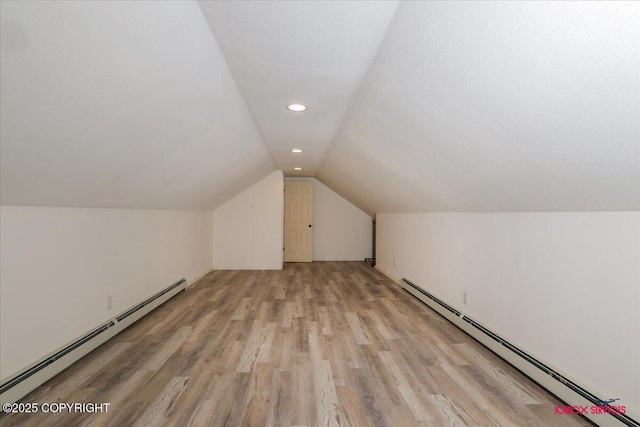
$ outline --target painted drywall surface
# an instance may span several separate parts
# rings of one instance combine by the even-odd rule
[[[381,269],[394,278],[406,277],[511,341],[563,371],[604,398],[621,398],[621,404],[640,414],[640,364],[640,309],[640,212],[579,212],[566,213],[378,213],[377,263]],[[470,294],[469,307],[462,304],[464,291]]]
[[[271,155],[255,124],[251,113],[197,4],[191,1],[165,2],[58,1],[46,2],[1,1],[0,131],[0,196],[3,205],[122,208],[191,209],[214,209],[275,169]]]
[[[398,5],[397,1],[276,1],[254,2],[220,1],[200,1],[199,5],[244,97],[249,105],[263,136],[270,147],[278,168],[294,176],[313,176],[321,163],[341,122],[348,105],[375,55]],[[283,107],[292,102],[302,102],[310,108],[302,114],[292,113]],[[295,147],[304,149],[305,156],[292,157],[290,150]],[[293,167],[303,167],[303,172],[295,172]]]
[[[223,205],[213,212],[213,265],[215,269],[282,269],[283,257],[284,183],[282,171],[276,171]]]
[[[211,211],[182,211],[18,207],[3,206],[0,211],[1,241],[0,300],[0,378],[6,378],[117,314],[182,278],[190,283],[211,270]],[[113,309],[107,310],[106,301],[109,296],[113,297]]]
[[[309,181],[313,182],[314,199],[313,204],[313,261],[344,261],[363,260],[372,255],[372,218],[318,180],[313,178],[301,178],[287,177],[284,181]]]
[[[457,212],[640,211],[640,114],[639,43],[640,2],[408,1],[400,4],[376,56],[352,102],[324,162],[316,177],[367,212]]]

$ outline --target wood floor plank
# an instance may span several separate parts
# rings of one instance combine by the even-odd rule
[[[292,394],[295,398],[292,403],[292,425],[305,425],[312,426],[316,425],[316,399],[314,390],[314,386],[312,366],[306,354],[301,353],[297,353],[293,365],[292,379],[293,385],[293,390]]]
[[[213,417],[213,413],[215,406],[215,400],[201,400],[198,404],[195,410],[192,414],[188,423],[185,427],[198,427],[207,425],[211,425],[211,420]]]
[[[483,414],[487,417],[489,422],[483,422],[484,425],[492,425],[499,427],[515,425],[517,421],[510,417],[508,413],[502,411],[499,405],[489,399],[477,385],[471,381],[467,380],[464,375],[446,362],[440,363],[440,367],[457,386],[461,390],[465,390],[470,400],[474,402],[482,411]]]
[[[161,394],[151,403],[143,415],[135,421],[134,427],[155,426],[160,426],[165,422],[172,405],[183,391],[190,377],[175,377],[165,388]]]
[[[382,361],[393,378],[397,387],[416,420],[420,422],[425,421],[432,421],[432,418],[426,410],[407,381],[405,376],[395,362],[390,352],[383,351],[378,353]]]
[[[274,372],[271,384],[268,413],[265,425],[270,426],[291,426],[291,411],[293,400],[292,393],[293,389],[291,372],[287,371]]]
[[[281,326],[284,328],[288,328],[293,327],[293,322],[295,315],[295,302],[285,302],[282,316],[282,321]]]
[[[365,413],[356,389],[349,386],[336,386],[336,393],[339,404],[339,411],[341,423],[344,426],[353,427],[364,426],[368,424],[367,416]]]
[[[265,426],[269,408],[270,386],[273,374],[273,367],[269,364],[258,365],[250,377],[249,389],[247,395],[244,413],[241,425],[246,426],[251,426],[260,427]]]
[[[165,343],[145,365],[144,369],[149,370],[158,370],[167,360],[189,337],[192,330],[192,326],[184,326],[176,331],[172,336],[169,341]]]
[[[214,271],[24,398],[24,402],[106,402],[111,404],[109,413],[0,414],[0,424],[10,426],[200,426],[322,426],[439,427],[462,426],[485,427],[583,427],[591,424],[585,419],[555,415],[554,406],[562,403],[364,262],[316,262],[312,263],[286,263],[282,271]]]
[[[369,334],[363,325],[358,317],[355,313],[345,313],[344,315],[350,327],[355,339],[355,342],[359,345],[368,345],[372,343],[369,338]]]
[[[55,402],[64,400],[70,392],[78,388],[91,377],[99,372],[102,368],[129,348],[131,347],[132,343],[120,343],[109,348],[102,352],[95,352],[91,354],[92,363],[88,364],[88,360],[84,360],[78,365],[83,367],[75,371],[72,375],[67,375],[66,380],[59,384],[55,387],[50,389],[50,393],[42,399],[47,402]],[[71,372],[66,373],[71,374]]]
[[[105,397],[105,401],[109,402],[112,413],[120,411],[128,404],[128,399],[135,395],[135,391],[140,387],[140,385],[148,381],[151,376],[150,372],[137,371],[116,389],[111,389],[109,394]],[[109,425],[112,417],[101,417],[94,420],[90,425],[101,426],[99,427]]]
[[[323,341],[322,337],[319,332],[318,322],[309,322],[309,341],[310,357],[312,361],[316,361],[325,360],[324,339]]]
[[[275,335],[277,324],[272,322],[262,327],[263,333],[263,338],[257,358],[256,363],[266,363],[270,362],[275,358],[272,354],[271,350]]]
[[[383,321],[379,315],[373,310],[366,310],[368,316],[372,321],[375,326],[380,332],[384,339],[397,339],[397,335],[387,327],[386,321]]]
[[[519,399],[524,403],[528,405],[541,403],[537,399],[521,386],[511,377],[502,370],[471,347],[467,345],[463,345],[459,347],[463,349],[464,354],[475,362],[475,366],[478,366],[482,369],[499,383],[509,390],[511,394]]]
[[[438,412],[437,412],[442,419],[445,425],[453,427],[465,427],[469,425],[461,419],[453,405],[446,396],[442,395],[432,395],[427,397],[431,402],[434,407],[438,409]]]
[[[316,405],[318,424],[322,426],[333,427],[341,426],[340,417],[336,392],[330,365],[330,361],[317,361],[313,363],[314,388],[316,399]]]
[[[239,361],[236,371],[239,372],[251,372],[256,364],[259,354],[262,349],[262,345],[266,338],[267,332],[264,327],[257,326],[252,328],[252,331],[246,343],[245,350]]]
[[[326,306],[323,306],[319,308],[319,315],[321,324],[322,332],[323,335],[330,335],[332,334],[331,323],[330,319],[329,312]]]

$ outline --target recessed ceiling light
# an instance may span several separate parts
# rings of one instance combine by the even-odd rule
[[[299,171],[303,169],[300,167],[295,167],[294,170]]]
[[[294,112],[300,112],[305,111],[307,107],[305,105],[301,104],[289,104],[288,106],[287,104],[287,109]]]
[[[296,153],[301,153],[304,151],[301,149],[292,149],[291,152]]]

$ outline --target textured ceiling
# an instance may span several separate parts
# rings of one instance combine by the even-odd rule
[[[196,3],[188,2],[3,2],[1,6],[1,185],[2,205],[11,205],[202,209],[214,208],[274,170],[273,160],[231,75],[227,65]]]
[[[288,2],[228,2],[200,2],[201,8],[238,84],[275,159],[277,167],[289,175],[315,175],[338,128],[353,96],[376,52],[397,6],[396,2],[372,1]],[[291,113],[284,106],[300,101],[309,108],[303,113]],[[292,148],[302,148],[305,155],[291,155]],[[303,167],[301,172],[294,171],[294,167]]]
[[[16,205],[212,209],[277,168],[292,176],[292,166],[303,166],[302,175],[314,175],[367,212],[410,211],[529,211],[640,210],[640,3],[627,2],[283,2],[1,2],[1,204]],[[309,105],[305,113],[290,113],[283,107],[291,101]],[[294,146],[305,149],[301,155],[289,153]]]
[[[410,2],[401,4],[386,37],[347,114],[318,178],[370,212],[409,211],[529,211],[640,210],[640,32],[640,3],[582,2]]]

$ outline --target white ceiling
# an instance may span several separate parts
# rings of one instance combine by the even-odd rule
[[[14,205],[212,209],[277,168],[292,176],[294,166],[303,166],[302,175],[316,177],[369,213],[391,211],[521,211],[640,210],[640,3],[627,2],[405,2],[198,2],[1,2],[1,204]],[[291,113],[284,108],[291,101],[309,105],[305,113]],[[303,154],[291,154],[293,147],[305,149]]]
[[[640,3],[574,2],[412,2],[403,3],[343,123],[318,178],[361,206],[373,212],[408,211],[555,211],[640,209],[640,31]]]
[[[347,109],[378,48],[397,6],[397,2],[372,1],[296,2],[235,2],[214,1],[199,3],[205,17],[223,52],[238,85],[248,103],[279,168],[289,175],[314,176],[335,135]],[[300,101],[309,108],[303,113],[291,113],[284,106]],[[291,156],[292,148],[302,148],[304,155]],[[294,171],[294,167],[303,167],[301,172]]]
[[[1,6],[1,153],[1,193],[3,205],[208,209],[218,205],[274,170],[273,160],[196,3],[192,2],[3,2]]]

